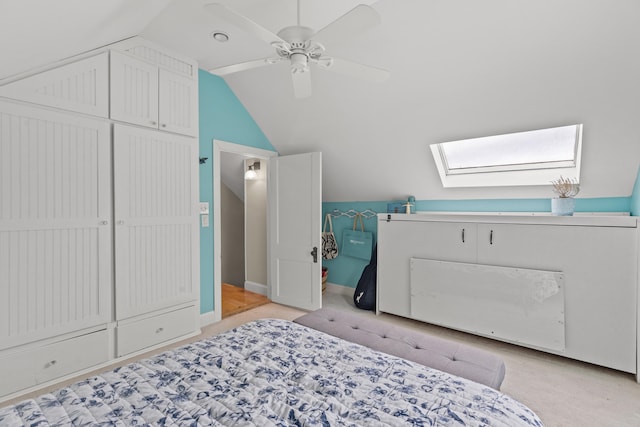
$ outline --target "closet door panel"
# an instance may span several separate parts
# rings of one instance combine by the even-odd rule
[[[192,78],[188,78],[178,75],[166,70],[159,69],[159,111],[160,129],[162,130],[194,136],[198,135],[198,82]]]
[[[196,300],[199,290],[199,277],[197,272],[198,244],[198,218],[196,213],[198,196],[198,154],[197,139],[125,126],[115,125],[114,132],[115,203],[116,233],[116,318],[121,319],[182,303]]]
[[[106,122],[0,101],[0,349],[105,323],[111,320],[111,234],[109,225],[111,216],[110,153],[110,131]]]
[[[111,106],[110,115],[112,119],[153,128],[158,128],[158,68],[154,65],[137,59],[116,51],[111,51],[110,65],[111,75]]]

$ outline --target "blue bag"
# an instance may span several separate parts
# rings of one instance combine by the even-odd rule
[[[373,236],[371,232],[364,231],[364,226],[362,216],[359,212],[354,218],[353,229],[343,230],[341,254],[348,256],[365,260],[370,260],[373,244]],[[356,227],[359,219],[361,230],[357,230]]]

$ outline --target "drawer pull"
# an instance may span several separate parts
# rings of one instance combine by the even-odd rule
[[[463,227],[462,231],[462,235],[461,237],[462,239],[462,243],[465,243],[465,230]]]
[[[163,327],[159,327],[161,328],[156,329],[155,333],[157,333],[155,334],[159,333],[163,332],[164,328]]]
[[[490,230],[490,240],[489,238],[490,245],[493,245],[493,230]]]
[[[53,360],[45,364],[44,368],[46,369],[51,367],[55,365],[58,362],[55,360]]]

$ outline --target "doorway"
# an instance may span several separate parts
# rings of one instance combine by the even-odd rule
[[[230,316],[252,309],[270,302],[270,300],[264,295],[245,290],[246,289],[222,282],[222,311],[221,315],[223,319]]]
[[[262,263],[266,263],[266,242],[264,252],[254,250],[264,245],[253,228],[259,220],[261,214],[266,219],[266,178],[261,185],[258,180],[247,185],[244,181],[244,173],[247,169],[247,163],[258,161],[263,165],[262,172],[266,172],[269,157],[277,156],[276,152],[241,145],[222,141],[213,140],[213,210],[214,242],[214,321],[220,321],[223,315],[222,303],[223,299],[223,291],[222,268],[228,257],[237,258],[241,256],[244,260],[239,268],[245,271],[235,276],[244,276],[244,288],[258,294],[267,294],[267,283],[258,273],[259,280],[250,280],[256,277],[255,272],[251,268],[247,269],[247,263],[252,264],[256,256],[263,257]],[[227,249],[222,246],[223,226],[222,220],[223,192],[223,186],[241,198],[244,205],[244,231],[242,239],[242,255],[226,254]],[[247,296],[251,304],[255,304],[253,296]],[[255,198],[260,199],[259,193],[262,190],[264,202]],[[255,208],[256,204],[264,204],[264,208]],[[249,190],[247,195],[244,194],[245,188]],[[264,209],[262,213],[256,211],[260,209]]]

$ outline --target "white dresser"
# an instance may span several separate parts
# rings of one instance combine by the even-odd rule
[[[391,215],[380,214],[378,220],[378,267],[377,310],[509,342],[631,373],[637,373],[638,359],[636,345],[638,338],[638,227],[636,218],[627,216],[590,216],[557,217],[544,215],[439,214]]]

